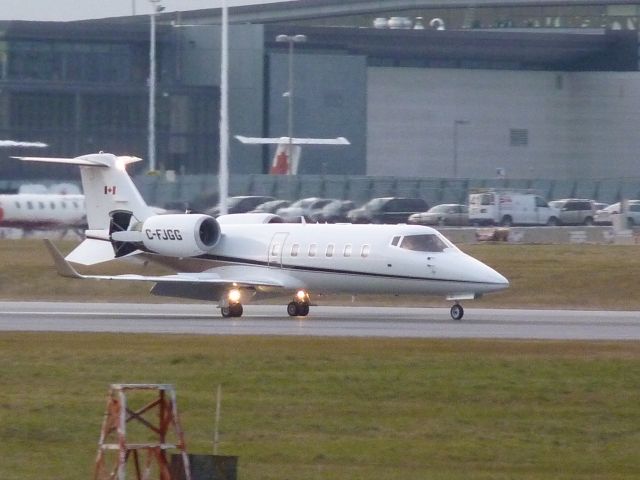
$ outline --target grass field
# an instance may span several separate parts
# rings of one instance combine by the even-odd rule
[[[0,333],[0,480],[77,480],[91,478],[107,390],[110,383],[174,383],[190,452],[211,454],[216,385],[223,384],[223,395],[220,455],[239,455],[239,478],[243,480],[568,479],[636,479],[640,470],[640,342],[562,342],[182,336]],[[640,247],[478,245],[463,248],[496,268],[512,281],[509,291],[466,305],[640,309],[635,280],[640,264]],[[0,299],[96,301],[151,301],[146,286],[68,280],[57,277],[40,242],[0,241]],[[390,302],[398,299],[363,298],[359,302]],[[435,300],[413,298],[411,304],[429,304]],[[326,302],[348,301],[334,296]]]
[[[175,384],[189,451],[196,453],[211,453],[216,384],[223,384],[220,455],[239,455],[239,478],[244,480],[399,479],[632,479],[640,473],[640,343],[439,341],[419,340],[226,337],[4,333],[0,338],[0,441],[3,447],[0,476],[3,480],[61,479],[84,480],[91,476],[108,385],[114,382],[154,382]]]

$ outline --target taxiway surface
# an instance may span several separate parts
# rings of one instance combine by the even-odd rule
[[[246,305],[244,317],[233,319],[222,318],[214,304],[130,304],[42,302],[0,302],[0,331],[160,333],[218,335],[283,335],[353,337],[552,339],[601,340],[640,340],[640,312],[614,311],[483,309],[467,308],[464,319],[458,322],[451,320],[448,308],[360,307],[331,307],[315,306],[308,317],[288,317],[284,306]]]

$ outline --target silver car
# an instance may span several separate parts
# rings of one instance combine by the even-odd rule
[[[585,199],[562,199],[549,202],[549,206],[558,210],[558,220],[560,225],[593,225],[596,212],[593,200]]]
[[[597,211],[593,222],[597,225],[612,225],[614,214],[619,214],[621,209],[621,203],[617,202],[601,210]],[[627,222],[630,227],[637,225],[640,225],[640,200],[628,200]]]
[[[461,226],[469,224],[468,206],[460,204],[441,204],[433,207],[427,211],[413,214],[409,216],[408,223],[412,224],[446,226]]]

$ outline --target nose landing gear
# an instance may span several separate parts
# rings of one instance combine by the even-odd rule
[[[464,310],[463,308],[460,304],[456,303],[451,307],[450,314],[452,318],[452,319],[457,321],[462,319],[464,315]]]
[[[309,312],[310,299],[308,293],[302,290],[299,290],[293,300],[287,306],[287,313],[291,316],[307,316]]]

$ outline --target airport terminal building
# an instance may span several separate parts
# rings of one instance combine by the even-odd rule
[[[354,175],[434,178],[605,179],[639,177],[640,75],[638,64],[640,3],[620,1],[506,1],[301,0],[230,9],[230,123],[232,135],[285,136],[288,131],[288,71],[293,59],[295,136],[349,138],[349,147],[310,147],[303,152],[301,175]],[[147,157],[150,18],[143,15],[77,22],[0,22],[0,138],[45,141],[51,145],[46,155],[74,156],[101,150]],[[160,168],[194,176],[218,172],[220,68],[220,9],[157,14],[157,159]],[[266,174],[273,153],[265,147],[243,145],[231,140],[231,174]],[[26,177],[30,168],[7,161],[4,176]],[[281,35],[304,35],[307,41],[295,44],[291,56],[288,43],[275,41]],[[1,156],[42,153],[11,150],[0,151]],[[51,175],[60,175],[60,168],[51,169]]]

